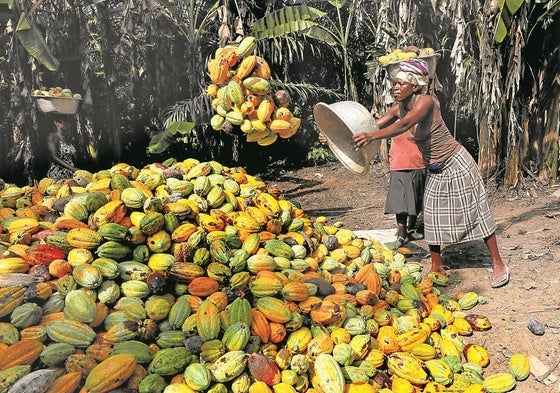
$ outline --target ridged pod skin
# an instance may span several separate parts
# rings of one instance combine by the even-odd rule
[[[257,309],[271,322],[284,323],[288,322],[291,318],[291,311],[286,303],[276,298],[270,297],[264,297],[258,299],[256,305]]]
[[[72,247],[92,250],[97,248],[101,243],[103,241],[103,237],[98,232],[88,228],[76,228],[70,230],[67,235],[67,241]]]
[[[416,385],[417,384],[422,385],[428,383],[429,377],[423,367],[422,362],[406,352],[394,352],[388,358],[388,370],[390,374],[403,378]]]
[[[510,373],[503,372],[490,375],[485,378],[482,384],[485,389],[487,393],[505,393],[510,391],[514,389],[516,385],[516,380],[514,376]]]
[[[8,388],[14,384],[19,380],[31,372],[31,365],[21,365],[19,366],[14,366],[4,371],[0,370],[0,388],[4,391],[8,391]]]
[[[221,85],[227,80],[229,69],[229,61],[224,57],[219,58],[208,60],[208,68],[210,76],[211,82],[217,85]]]
[[[236,350],[238,351],[233,351],[227,352],[210,365],[210,370],[212,374],[212,378],[214,381],[223,383],[233,380],[243,372],[247,364],[248,356],[244,351]]]
[[[84,385],[88,393],[105,393],[111,391],[124,383],[133,373],[136,365],[136,360],[134,356],[130,354],[118,354],[111,356],[100,363],[88,374]]]
[[[42,351],[45,347],[43,343],[36,339],[24,339],[16,342],[8,347],[3,353],[2,357],[0,357],[0,370],[5,370],[10,368],[10,367],[22,365],[31,365],[39,356]]]
[[[314,370],[318,385],[324,393],[339,393],[344,392],[345,381],[341,367],[331,355],[323,353],[317,356],[314,363]]]
[[[25,260],[31,265],[41,265],[48,266],[53,260],[58,259],[66,259],[66,252],[60,248],[47,244],[42,244],[38,243],[32,245],[25,250]]]
[[[509,361],[509,365],[510,373],[514,376],[516,380],[521,381],[525,380],[529,376],[530,372],[530,363],[528,358],[524,354],[518,353],[514,353],[516,354],[512,355]]]
[[[486,367],[489,363],[489,356],[487,350],[483,346],[474,343],[470,343],[464,346],[463,353],[464,356],[467,361],[473,363],[481,365],[479,366]]]
[[[45,393],[72,393],[76,391],[80,385],[82,377],[82,373],[77,371],[73,372],[67,373],[61,376],[56,379],[50,384],[48,389]]]
[[[220,319],[218,313],[218,309],[215,304],[208,300],[202,302],[196,311],[196,321],[197,331],[204,341],[212,340],[218,337],[220,330]]]
[[[275,362],[271,359],[261,354],[257,353],[253,353],[248,356],[247,366],[249,370],[250,375],[257,381],[263,382],[269,386],[273,386],[277,384],[281,381],[281,375],[280,370]]]

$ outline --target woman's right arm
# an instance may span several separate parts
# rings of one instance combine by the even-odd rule
[[[383,115],[378,119],[377,118],[376,122],[379,128],[384,128],[398,120],[399,112],[399,105],[395,104]]]

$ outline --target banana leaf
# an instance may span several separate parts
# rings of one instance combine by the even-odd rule
[[[505,38],[508,34],[508,29],[505,24],[501,16],[498,16],[498,21],[495,32],[494,38],[497,43],[501,43]]]
[[[512,15],[516,13],[518,9],[522,6],[525,1],[526,0],[506,0],[505,2],[509,10]]]
[[[191,122],[183,121],[172,121],[167,129],[167,130],[171,135],[175,135],[179,134],[182,135],[186,135],[190,133],[195,126],[195,124]]]
[[[159,154],[163,152],[169,148],[175,141],[176,143],[176,138],[169,133],[165,130],[153,136],[150,141],[149,145],[147,149],[148,154]]]
[[[498,20],[495,32],[494,38],[497,43],[501,43],[508,35],[509,29],[511,24],[511,20],[515,14],[523,4],[525,0],[499,0],[498,4],[500,11],[497,17]]]
[[[59,62],[49,49],[41,33],[38,28],[27,16],[24,12],[22,12],[19,19],[16,29],[16,35],[23,46],[28,52],[32,56],[42,64],[50,71],[56,71],[59,66]]]
[[[251,25],[252,35],[258,39],[265,38],[271,38],[293,33],[304,32],[317,24],[314,21],[324,16],[325,13],[317,9],[307,6],[301,5],[282,8],[271,13],[258,20]]]
[[[176,142],[179,135],[183,136],[184,142],[186,142],[187,135],[191,132],[195,125],[194,123],[185,121],[172,121],[167,129],[153,136],[150,141],[148,148],[148,154],[158,154],[162,153],[166,150],[175,142]]]
[[[319,26],[313,26],[303,33],[309,37],[317,40],[322,41],[332,46],[337,44],[338,42],[334,36],[330,32],[323,28]]]

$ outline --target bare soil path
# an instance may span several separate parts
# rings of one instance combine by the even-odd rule
[[[442,254],[452,283],[441,291],[452,295],[462,291],[474,291],[487,299],[487,303],[477,305],[471,312],[487,316],[493,325],[490,330],[473,334],[466,341],[480,343],[488,349],[491,361],[486,373],[508,371],[508,360],[513,353],[520,352],[542,363],[540,368],[525,381],[517,385],[516,392],[560,392],[560,187],[525,184],[512,191],[504,191],[492,186],[487,187],[495,220],[498,225],[498,242],[502,256],[510,268],[511,276],[509,285],[495,290],[490,287],[491,261],[483,240],[445,247]],[[384,164],[374,164],[367,175],[361,176],[354,174],[336,162],[320,166],[304,168],[263,177],[267,184],[276,185],[287,198],[299,202],[309,217],[326,216],[330,222],[342,221],[345,227],[354,230],[395,229],[394,216],[383,214],[388,178],[388,167]],[[414,253],[409,259],[422,262],[426,274],[430,265],[427,244],[421,240],[406,245]],[[527,329],[527,320],[537,317],[545,326],[545,334],[537,337]]]

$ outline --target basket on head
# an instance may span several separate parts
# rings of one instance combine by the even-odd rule
[[[370,113],[365,107],[358,103],[353,101],[342,101],[331,104],[321,103],[316,104],[314,108],[314,117],[320,131],[327,137],[328,145],[339,161],[349,170],[360,175],[364,175],[368,173],[371,160],[377,155],[381,142],[377,140],[357,150],[356,149],[352,140],[352,136],[357,133],[374,131],[378,128],[374,119]]]
[[[439,59],[440,55],[439,53],[434,53],[434,54],[422,56],[414,57],[423,60],[427,62],[428,66],[428,77],[431,79],[435,77],[436,73],[437,60]],[[383,67],[387,68],[388,75],[391,80],[393,80],[398,72],[401,61],[393,62],[383,65]]]
[[[77,113],[82,99],[73,97],[61,97],[39,96],[31,96],[35,101],[37,107],[41,112],[51,114],[73,115]]]

